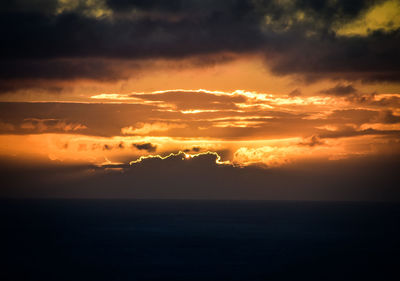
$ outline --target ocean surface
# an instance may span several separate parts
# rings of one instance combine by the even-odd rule
[[[104,200],[1,200],[0,205],[1,221],[0,225],[1,245],[0,280],[110,280],[186,280],[190,281],[203,280],[322,280],[400,280],[400,205],[391,203],[313,202],[247,201]]]

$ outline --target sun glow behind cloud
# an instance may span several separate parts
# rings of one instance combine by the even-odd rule
[[[44,118],[26,118],[22,112],[20,119],[2,121],[0,129],[9,134],[0,136],[2,147],[0,154],[16,158],[28,155],[32,158],[49,159],[53,161],[91,163],[98,165],[105,163],[125,163],[153,157],[162,159],[181,150],[184,157],[194,157],[198,154],[216,153],[218,157],[217,162],[240,167],[251,165],[258,165],[266,167],[275,167],[312,159],[337,159],[397,151],[399,146],[397,137],[400,133],[400,114],[398,107],[400,98],[398,94],[368,94],[352,93],[348,95],[335,95],[335,91],[341,91],[345,86],[339,85],[325,91],[334,94],[307,96],[278,95],[239,90],[232,91],[190,90],[179,89],[125,94],[101,94],[90,97],[97,102],[73,103],[57,103],[60,110],[66,115],[53,116],[52,104],[40,103],[20,104],[33,114],[48,116]],[[76,119],[68,120],[69,110],[75,115]],[[103,112],[103,116],[96,115],[99,110]],[[49,107],[50,112],[42,111]],[[84,124],[79,123],[80,120],[85,120]]]

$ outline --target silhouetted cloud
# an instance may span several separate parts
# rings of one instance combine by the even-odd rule
[[[399,179],[398,167],[400,163],[398,157],[363,157],[330,161],[323,161],[300,163],[283,168],[272,168],[267,170],[252,166],[240,168],[227,165],[217,165],[215,155],[210,154],[183,161],[181,156],[173,157],[164,160],[153,158],[134,165],[114,165],[106,167],[87,166],[62,166],[58,165],[46,166],[31,166],[9,162],[1,164],[0,175],[6,184],[0,190],[0,197],[69,198],[135,198],[172,199],[208,199],[305,200],[371,200],[376,201],[385,200],[400,201],[400,193],[397,186]]]
[[[358,91],[351,85],[347,85],[337,84],[335,87],[320,91],[322,92],[320,93],[331,95],[342,96],[351,95],[349,94],[354,94]]]
[[[132,144],[136,149],[140,150],[144,150],[148,152],[155,152],[157,149],[157,145],[154,145],[150,143],[143,143],[141,144]]]

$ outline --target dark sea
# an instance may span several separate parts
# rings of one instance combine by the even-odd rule
[[[124,200],[1,200],[0,204],[1,222],[0,226],[1,244],[0,280],[110,280],[209,280],[241,280],[245,281],[258,280],[400,280],[400,205],[391,203],[240,201]]]

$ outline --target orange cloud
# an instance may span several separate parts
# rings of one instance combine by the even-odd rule
[[[79,123],[74,123],[66,122],[62,120],[50,119],[46,119],[28,118],[30,119],[25,119],[25,120],[20,126],[20,128],[30,130],[35,130],[39,132],[43,132],[51,130],[59,130],[67,132],[80,130],[87,129],[87,126],[84,125]]]
[[[132,126],[121,128],[121,133],[125,135],[145,135],[154,132],[165,132],[171,129],[178,128],[184,128],[187,126],[183,124],[165,123],[160,122],[156,122],[154,123],[139,123],[138,122],[137,127],[132,127]]]

